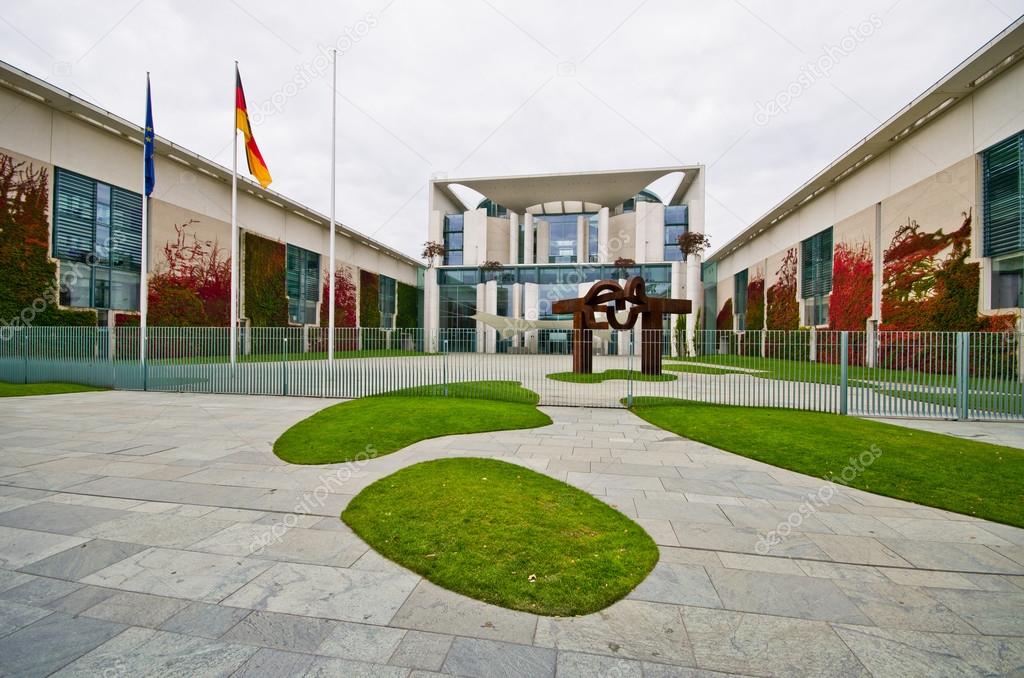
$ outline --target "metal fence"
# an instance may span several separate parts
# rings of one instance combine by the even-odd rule
[[[1017,333],[778,331],[701,331],[691,341],[665,334],[641,342],[640,331],[594,332],[594,375],[571,374],[572,331],[531,330],[505,334],[489,329],[446,330],[428,334],[420,330],[336,329],[333,361],[327,360],[328,336],[325,328],[258,328],[240,332],[237,363],[230,363],[228,328],[148,328],[145,362],[139,359],[139,328],[33,327],[0,332],[0,381],[20,383],[59,381],[132,390],[351,398],[417,389],[419,393],[519,400],[531,397],[522,388],[535,392],[545,405],[620,407],[644,398],[674,398],[735,405],[790,408],[872,416],[1024,420],[1024,335]],[[641,374],[639,354],[644,346],[662,347],[662,370],[660,375]]]

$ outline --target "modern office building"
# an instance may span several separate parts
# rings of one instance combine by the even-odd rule
[[[743,231],[708,257],[702,273],[708,310],[705,327],[732,330],[795,329],[799,326],[852,330],[874,329],[958,331],[1010,329],[1019,325],[1024,298],[1024,220],[1024,20],[1018,20]]]
[[[0,63],[0,175],[3,179],[4,222],[0,240],[0,319],[4,325],[98,324],[102,326],[138,322],[143,168],[142,128],[7,64]],[[156,186],[149,203],[150,325],[227,325],[229,320],[231,171],[161,137],[156,137]],[[238,194],[238,219],[240,227],[240,320],[247,326],[309,326],[325,324],[329,218],[240,176]],[[419,327],[421,263],[339,223],[336,227],[336,258],[340,275],[337,320],[339,326]],[[32,211],[17,207],[31,203]]]
[[[428,240],[444,246],[444,255],[432,262],[425,279],[425,326],[449,341],[449,348],[482,352],[567,352],[570,318],[552,313],[553,302],[583,295],[594,282],[603,279],[621,280],[638,274],[646,278],[648,295],[693,299],[695,312],[700,304],[699,256],[684,257],[676,241],[683,232],[704,232],[704,167],[695,165],[666,168],[523,176],[432,180],[429,187]],[[596,339],[596,350],[612,354],[628,351],[627,332],[607,332]],[[670,174],[679,181],[670,195],[658,196],[649,187]],[[666,322],[666,349],[673,340],[677,317]],[[466,203],[458,194],[483,197]]]

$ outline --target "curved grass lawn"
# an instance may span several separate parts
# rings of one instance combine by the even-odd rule
[[[658,560],[658,549],[649,535],[632,520],[583,491],[520,466],[495,460],[471,458],[451,458],[414,464],[372,484],[352,499],[341,519],[378,552],[446,589],[503,607],[544,615],[570,616],[596,612],[626,595],[646,577]]]
[[[631,372],[624,369],[609,369],[604,371],[587,374],[580,374],[573,372],[548,373],[547,378],[553,380],[574,383],[599,383],[609,380],[622,380],[631,379],[635,381],[675,381],[676,377],[672,375],[661,374],[657,375],[648,375],[636,370]]]
[[[535,407],[539,396],[514,382],[469,382],[449,385],[446,398],[443,386],[418,387],[344,402],[324,409],[295,424],[274,442],[274,452],[281,460],[297,464],[320,464],[350,461],[360,458],[371,458],[391,453],[421,440],[445,435],[531,428],[552,424],[550,418]]]
[[[830,480],[873,493],[1008,524],[1024,527],[1024,450],[975,441],[852,417],[819,412],[709,404],[678,399],[639,397],[634,400],[634,413],[652,424],[678,435],[782,468]],[[862,453],[873,450],[879,453],[873,462],[847,482],[842,479],[843,470]]]
[[[110,390],[102,387],[56,382],[31,383],[27,384],[16,384],[4,382],[0,382],[0,397],[34,396]]]

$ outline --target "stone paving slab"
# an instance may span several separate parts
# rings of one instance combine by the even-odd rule
[[[623,410],[544,408],[554,422],[540,429],[436,438],[362,465],[289,466],[271,454],[272,441],[289,426],[332,402],[318,399],[108,392],[21,399],[0,409],[0,427],[9,434],[0,445],[0,675],[396,676],[613,676],[644,678],[741,675],[854,676],[1014,675],[1024,672],[1024,530],[843,488],[764,550],[764,535],[788,523],[823,481],[733,455],[661,431]],[[637,520],[657,541],[662,556],[653,573],[626,598],[595,614],[561,620],[498,608],[439,588],[376,554],[336,518],[360,488],[411,463],[450,456],[482,456],[518,463],[578,486]],[[65,415],[38,426],[57,402]],[[345,483],[324,482],[342,472]]]

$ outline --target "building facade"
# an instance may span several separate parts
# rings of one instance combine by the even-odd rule
[[[704,167],[696,165],[655,169],[505,177],[431,180],[429,188],[428,240],[444,247],[444,255],[433,260],[425,278],[425,326],[449,342],[449,351],[567,353],[570,317],[552,313],[552,304],[559,299],[581,297],[596,280],[644,276],[649,295],[693,299],[695,313],[700,306],[699,256],[684,257],[676,241],[685,232],[704,233]],[[628,350],[627,332],[612,332],[596,341],[598,351],[624,355]],[[679,183],[665,200],[648,187],[671,174]],[[674,340],[677,317],[666,321],[666,350]],[[458,186],[482,198],[467,205],[454,189]]]
[[[778,330],[812,327],[862,331],[875,329],[956,331],[1019,329],[1024,296],[1024,228],[1022,220],[1024,132],[1024,22],[1018,20],[812,179],[707,258],[702,271],[708,313],[703,328],[725,330]]]
[[[143,166],[141,128],[6,64],[0,63],[0,172],[4,202],[0,238],[0,319],[4,325],[113,325],[138,323],[142,244],[141,235]],[[231,233],[231,171],[160,137],[156,137],[156,187],[149,200],[149,325],[225,326],[229,324]],[[238,192],[240,322],[246,326],[326,326],[329,231],[329,218],[240,176]],[[341,224],[336,224],[337,326],[421,327],[422,296],[420,263]]]

